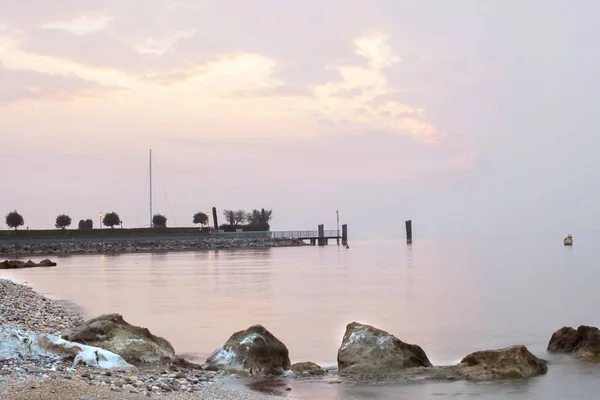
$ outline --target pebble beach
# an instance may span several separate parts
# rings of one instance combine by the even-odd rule
[[[0,399],[41,399],[47,400],[70,399],[138,399],[150,397],[186,399],[221,399],[272,400],[280,398],[230,386],[223,382],[220,376],[213,372],[200,370],[190,370],[172,366],[167,370],[158,368],[138,369],[134,371],[110,371],[86,366],[79,364],[75,366],[69,361],[56,357],[37,357],[29,359],[3,357],[2,337],[17,332],[34,332],[60,335],[63,330],[80,324],[83,320],[78,314],[55,301],[42,296],[29,287],[8,280],[0,279]]]

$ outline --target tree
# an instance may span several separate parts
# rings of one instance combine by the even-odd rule
[[[114,212],[110,212],[105,215],[102,222],[105,226],[109,227],[112,229],[115,225],[119,225],[121,222],[120,218],[118,214]]]
[[[246,212],[243,210],[239,210],[235,211],[231,210],[223,210],[223,214],[229,225],[234,226],[238,226],[243,223],[246,219]]]
[[[166,216],[159,214],[157,214],[153,216],[153,218],[152,222],[154,227],[156,227],[165,228],[167,223],[167,217],[164,217]]]
[[[239,225],[243,223],[246,219],[246,212],[243,210],[239,210],[234,212],[234,225]]]
[[[93,221],[92,219],[89,219],[85,220],[84,230],[85,229],[93,229]]]
[[[71,217],[65,214],[60,214],[62,215],[57,216],[55,226],[58,229],[64,229],[69,226],[70,226],[72,222]],[[81,226],[81,221],[80,224]]]
[[[12,212],[11,212],[5,216],[5,219],[6,225],[17,230],[18,227],[24,225],[24,219],[16,210]]]
[[[193,215],[193,223],[196,224],[206,225],[208,223],[209,217],[206,213],[199,212]]]
[[[235,212],[231,210],[225,209],[223,211],[223,215],[225,219],[228,223],[230,225],[234,225],[235,217]]]
[[[83,230],[86,229],[86,221],[84,220],[80,220],[78,224],[78,228],[79,230]]]
[[[260,211],[256,209],[255,209],[250,213],[247,214],[246,218],[249,224],[268,224],[272,218],[272,210],[265,210],[263,207]]]

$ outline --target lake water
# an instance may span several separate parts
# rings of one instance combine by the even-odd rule
[[[27,283],[52,298],[70,301],[82,307],[85,318],[113,312],[121,313],[131,323],[147,327],[154,333],[170,340],[178,352],[201,362],[233,333],[258,323],[262,324],[287,345],[292,362],[309,360],[333,368],[346,324],[353,321],[367,323],[388,331],[404,341],[421,345],[434,365],[452,364],[472,351],[524,344],[535,354],[549,361],[549,373],[542,377],[521,381],[482,383],[454,382],[420,382],[391,385],[352,386],[337,384],[288,382],[291,398],[318,399],[340,399],[469,398],[594,399],[600,391],[600,364],[578,361],[568,356],[554,356],[545,352],[551,334],[561,326],[600,325],[600,289],[600,249],[595,238],[576,238],[574,247],[563,247],[561,237],[541,236],[528,238],[416,240],[410,248],[400,241],[354,242],[349,250],[337,246],[178,253],[70,256],[58,259],[59,267],[46,269],[0,270],[0,276]]]

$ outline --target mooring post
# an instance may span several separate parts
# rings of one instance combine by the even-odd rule
[[[216,207],[213,207],[212,210],[213,215],[214,227],[215,231],[218,231],[219,228],[218,223],[217,211]]]
[[[348,244],[348,235],[347,224],[343,224],[342,227],[342,245],[345,246]]]
[[[405,220],[406,230],[406,238],[407,244],[412,244],[412,221],[410,220],[406,221]]]
[[[336,240],[336,242],[339,247],[340,243],[340,233],[339,214],[339,210],[336,210],[337,229]]]
[[[321,224],[319,225],[318,226],[318,244],[319,246],[323,246],[325,245],[324,232],[324,226],[325,225]]]

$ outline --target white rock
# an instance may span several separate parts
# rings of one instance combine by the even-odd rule
[[[55,335],[47,334],[36,334],[32,332],[21,330],[5,325],[0,325],[0,360],[7,360],[21,358],[25,358],[36,359],[42,356],[62,358],[67,357],[74,357],[74,362],[73,367],[80,363],[85,364],[89,366],[107,369],[134,369],[134,366],[126,362],[123,358],[116,354],[100,348],[67,341],[62,339]]]

